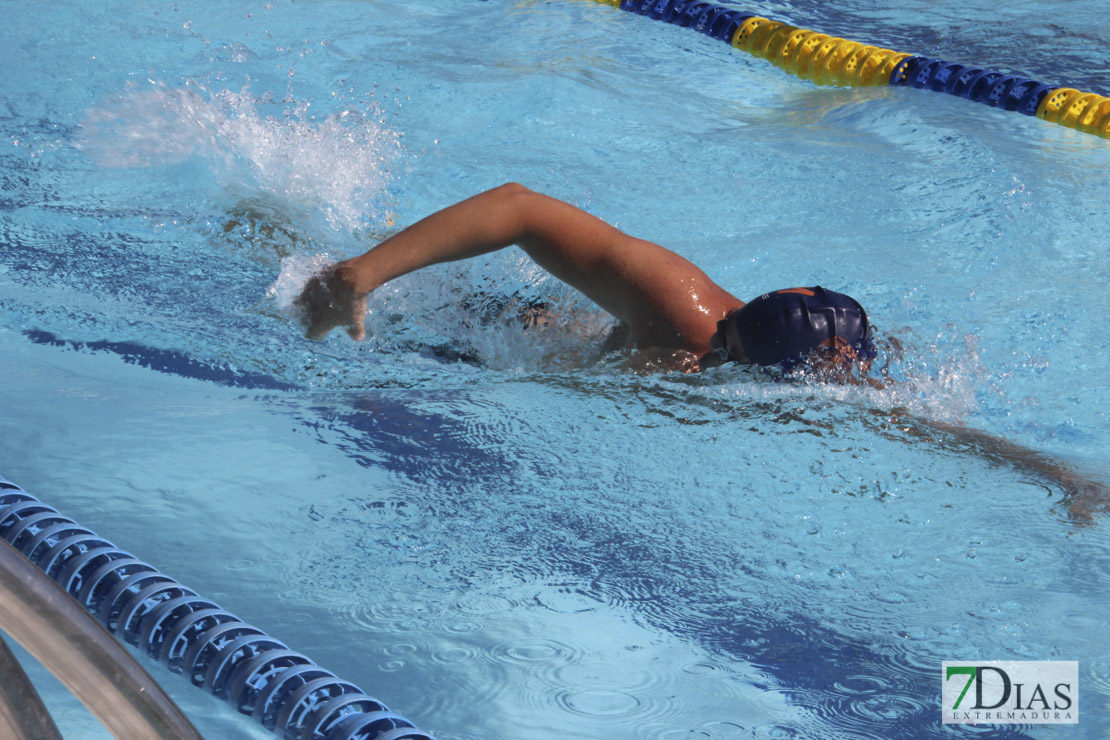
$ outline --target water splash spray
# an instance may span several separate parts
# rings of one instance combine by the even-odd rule
[[[394,163],[401,149],[398,135],[385,126],[378,111],[354,104],[321,117],[310,113],[312,102],[257,98],[250,93],[249,82],[237,93],[225,89],[213,94],[195,82],[176,89],[151,79],[148,86],[106,99],[85,114],[78,147],[100,167],[156,167],[177,164],[196,157],[208,163],[214,177],[231,197],[251,201],[267,201],[273,210],[295,214],[321,214],[333,230],[354,231],[368,227],[378,217]],[[258,106],[281,104],[282,116],[262,115]]]

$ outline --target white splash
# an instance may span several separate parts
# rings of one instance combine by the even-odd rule
[[[321,213],[333,229],[355,230],[368,226],[380,209],[378,202],[388,186],[392,164],[400,151],[399,137],[385,126],[370,105],[355,105],[320,118],[309,114],[311,102],[280,102],[252,97],[247,87],[237,93],[225,90],[212,94],[197,84],[175,89],[151,80],[151,87],[106,99],[88,112],[82,124],[79,148],[102,167],[152,167],[176,164],[195,157],[208,162],[215,178],[234,197],[249,199],[271,198],[277,210]],[[260,115],[257,105],[282,105],[281,116]]]

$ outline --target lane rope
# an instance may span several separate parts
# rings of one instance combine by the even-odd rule
[[[1004,110],[1017,112],[1103,138],[1110,138],[1110,98],[1068,87],[1048,84],[1024,77],[878,47],[801,28],[709,2],[694,0],[593,0],[601,4],[695,30],[767,61],[787,72],[820,85],[843,86],[905,86],[950,94]]]
[[[255,720],[286,740],[435,740],[431,736],[366,693],[229,612],[70,519],[0,475],[0,536],[51,578],[120,640],[129,644]]]

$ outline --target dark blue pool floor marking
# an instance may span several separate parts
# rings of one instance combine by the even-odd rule
[[[627,546],[627,534],[597,532],[599,521],[562,511],[556,525],[578,534],[584,541],[613,543],[613,547],[600,546],[596,552],[609,558],[597,565],[605,580],[642,584],[655,582],[654,592],[678,597],[669,603],[736,603],[734,607],[704,608],[694,615],[661,604],[633,604],[636,613],[655,628],[695,642],[714,653],[729,655],[749,663],[774,680],[773,686],[756,687],[783,692],[790,703],[820,717],[839,733],[853,730],[833,720],[849,714],[850,699],[836,685],[854,676],[866,676],[889,680],[890,688],[884,693],[893,697],[910,696],[922,704],[923,710],[894,718],[868,718],[868,736],[896,740],[952,737],[952,730],[941,725],[940,686],[940,663],[930,672],[893,665],[894,656],[876,652],[870,644],[835,632],[813,618],[794,612],[788,614],[746,613],[738,597],[685,591],[683,584],[666,583],[657,575],[659,571],[692,575],[698,570],[688,562],[660,563],[658,549],[647,555]],[[993,730],[977,729],[974,736],[1002,740],[1031,740],[1021,729],[1000,727]],[[593,597],[605,601],[608,590],[622,592],[621,587],[607,589],[598,583]],[[702,583],[711,582],[713,574],[706,572],[692,580]],[[856,729],[862,720],[856,715]]]
[[[459,419],[420,410],[418,406],[429,401],[449,400],[459,395],[446,392],[403,392],[415,402],[406,402],[397,390],[362,394],[352,401],[343,401],[339,409],[316,405],[311,409],[318,417],[312,420],[299,414],[302,425],[318,433],[325,428],[337,429],[343,441],[336,446],[363,467],[378,467],[410,477],[430,478],[456,486],[467,482],[501,480],[514,469],[507,460],[467,442],[467,429]],[[61,338],[49,331],[27,330],[22,333],[33,343],[76,351],[103,352],[115,355],[125,362],[158,372],[248,390],[298,391],[305,389],[261,373],[240,371],[199,361],[182,352],[160,349],[129,341],[82,341]]]
[[[720,606],[683,611],[671,604],[726,604],[736,595],[688,591],[687,580],[670,580],[662,574],[684,574],[699,583],[712,583],[712,573],[697,573],[702,566],[688,560],[661,563],[662,553],[597,519],[558,507],[545,510],[549,520],[505,541],[519,553],[542,550],[535,558],[562,568],[570,577],[591,582],[588,597],[603,603],[622,602],[637,619],[662,632],[699,645],[716,654],[729,655],[753,665],[773,681],[763,689],[782,692],[791,704],[814,714],[840,735],[854,729],[835,719],[851,714],[851,699],[836,685],[853,676],[870,676],[890,681],[889,697],[910,696],[925,708],[893,718],[868,718],[869,736],[895,740],[951,738],[956,731],[941,724],[940,663],[933,672],[894,664],[898,656],[877,652],[872,644],[838,633],[806,614],[746,613],[739,601],[736,609]],[[466,442],[468,431],[460,419],[420,410],[430,396],[423,390],[412,404],[405,400],[406,392],[367,394],[358,399],[336,399],[333,405],[310,409],[323,417],[317,422],[301,421],[327,430],[341,441],[335,442],[320,436],[320,442],[335,445],[362,465],[384,468],[421,484],[421,489],[456,498],[510,495],[518,464],[508,456]],[[536,533],[568,531],[597,546],[570,559],[558,540],[546,541]],[[974,737],[1001,740],[1032,740],[1020,727],[975,728]],[[676,598],[635,601],[623,598],[634,589]],[[743,563],[736,563],[737,570],[748,570]]]
[[[155,348],[135,342],[102,340],[92,341],[81,341],[61,338],[51,332],[39,330],[24,330],[23,335],[36,344],[58,347],[77,351],[106,352],[120,357],[124,362],[168,374],[211,382],[224,386],[254,390],[298,390],[298,386],[284,382],[262,373],[236,370],[199,361],[182,352]]]
[[[472,441],[473,432],[461,418],[425,410],[429,401],[435,402],[466,399],[467,391],[390,391],[364,392],[354,398],[334,397],[309,409],[315,419],[299,414],[300,422],[315,432],[319,441],[336,447],[361,466],[385,470],[425,484],[432,483],[447,491],[455,491],[464,486],[493,486],[513,477],[518,467],[514,461]],[[328,439],[329,432],[336,439]]]

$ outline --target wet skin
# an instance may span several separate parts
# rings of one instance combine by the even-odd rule
[[[341,262],[310,280],[296,302],[305,311],[307,335],[318,340],[340,325],[356,340],[363,339],[367,294],[391,280],[430,265],[474,257],[517,244],[538,264],[594,301],[628,327],[628,345],[652,354],[680,356],[685,369],[702,369],[714,362],[713,341],[720,320],[745,303],[720,287],[694,264],[662,246],[626,234],[570,204],[511,183],[480,194],[435,213],[392,236],[360,256]],[[731,342],[735,359],[744,359],[738,342]]]

